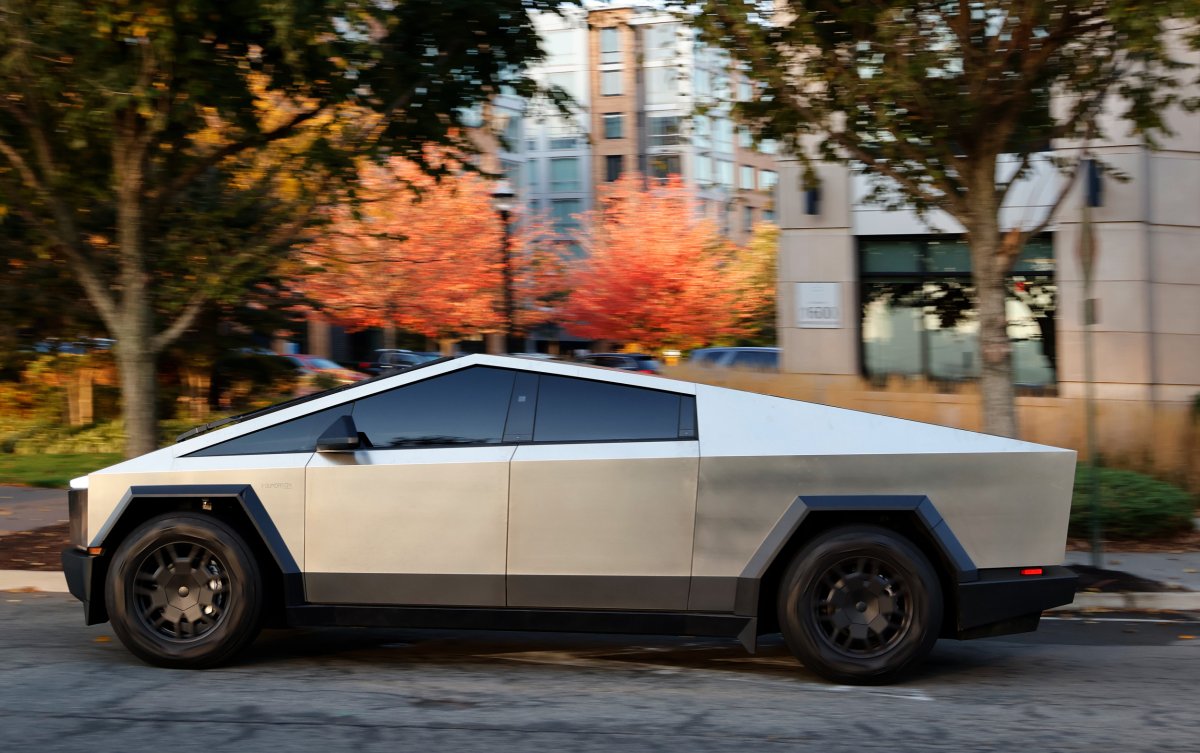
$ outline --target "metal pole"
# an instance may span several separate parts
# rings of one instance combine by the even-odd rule
[[[510,242],[510,210],[501,209],[500,213],[502,224],[502,263],[504,319],[505,325],[503,347],[503,352],[509,352],[509,340],[514,330],[513,295],[513,279],[512,260]]]
[[[1096,432],[1095,377],[1094,364],[1093,329],[1097,319],[1096,304],[1093,294],[1093,267],[1096,250],[1092,224],[1090,201],[1085,197],[1082,207],[1080,253],[1084,276],[1084,289],[1083,312],[1084,337],[1085,422],[1086,426],[1088,461],[1089,503],[1091,514],[1090,530],[1092,567],[1102,568],[1103,558],[1101,541],[1100,504],[1100,487],[1098,469],[1098,454]]]

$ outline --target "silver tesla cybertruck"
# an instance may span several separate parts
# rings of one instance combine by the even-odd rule
[[[1044,609],[1072,601],[1076,579],[1062,564],[1075,462],[1072,451],[880,416],[629,372],[551,361],[475,355],[436,361],[192,430],[174,445],[73,480],[70,495],[71,547],[63,553],[64,571],[89,625],[108,620],[129,651],[151,664],[204,668],[225,661],[250,644],[262,624],[474,628],[734,637],[752,652],[760,635],[780,632],[805,667],[834,681],[868,683],[892,681],[917,665],[939,637],[963,639],[1034,630]]]

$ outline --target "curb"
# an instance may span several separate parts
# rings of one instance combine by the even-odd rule
[[[63,572],[44,571],[0,570],[0,591],[27,591],[31,590],[52,593],[69,593]]]
[[[1200,592],[1143,592],[1097,593],[1084,592],[1077,593],[1073,602],[1047,611],[1052,613],[1071,612],[1079,612],[1093,610],[1200,612]]]

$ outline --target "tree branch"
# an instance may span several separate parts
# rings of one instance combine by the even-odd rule
[[[264,145],[291,135],[298,126],[326,111],[327,107],[319,107],[313,110],[302,111],[285,123],[264,133],[256,134],[241,140],[233,142],[194,162],[161,190],[154,192],[148,197],[152,203],[152,212],[156,213],[172,198],[205,171],[229,157],[234,156],[248,149]]]
[[[79,247],[79,238],[72,219],[67,209],[51,195],[25,160],[7,141],[0,137],[0,151],[21,175],[23,183],[52,209],[58,228],[58,243],[67,259],[75,268],[80,284],[110,330],[115,332],[118,322],[117,308],[105,285],[101,282],[99,273],[92,262]]]

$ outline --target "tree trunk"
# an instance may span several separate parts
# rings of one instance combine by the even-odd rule
[[[140,338],[132,332],[122,332],[117,335],[116,358],[120,373],[122,401],[122,413],[126,435],[125,446],[125,457],[134,457],[157,449],[156,382],[156,356],[148,347],[148,332]]]
[[[142,194],[143,183],[142,158],[133,134],[122,134],[114,143],[114,171],[116,176],[117,210],[117,236],[120,259],[120,277],[122,289],[118,331],[114,333],[116,338],[116,357],[121,379],[122,411],[126,436],[125,457],[134,457],[157,449],[156,380],[156,353],[153,342],[153,314],[149,297],[143,233]]]
[[[972,178],[969,193],[970,215],[965,223],[968,233],[980,331],[981,375],[980,380],[983,408],[983,432],[1015,438],[1018,433],[1013,380],[1012,351],[1007,331],[1006,292],[1007,260],[1000,255],[999,204],[995,190],[995,159],[984,159]]]

